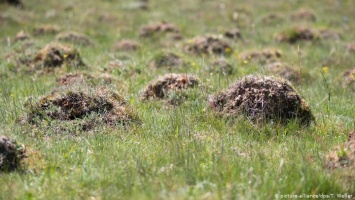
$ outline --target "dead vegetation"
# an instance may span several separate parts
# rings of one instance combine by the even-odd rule
[[[196,37],[190,40],[185,44],[184,49],[186,52],[200,55],[201,54],[217,54],[222,55],[220,54],[226,55],[230,55],[228,54],[232,53],[232,49],[228,42],[221,38],[217,36],[211,35],[207,36],[201,37],[203,36]]]
[[[141,48],[139,43],[138,42],[126,39],[122,40],[121,41],[114,44],[114,50],[117,51],[136,51],[140,49]]]
[[[312,22],[316,21],[316,16],[314,12],[314,11],[311,10],[306,8],[302,8],[296,11],[291,14],[290,19],[293,21],[307,21]]]
[[[181,57],[176,54],[169,52],[167,53],[161,53],[157,55],[150,61],[149,66],[149,67],[154,68],[169,68],[174,67],[172,68],[184,66],[183,65],[183,61]]]
[[[318,39],[319,37],[319,32],[315,29],[309,27],[303,26],[296,26],[291,28],[290,28],[278,33],[275,38],[277,41],[282,42],[295,43],[301,41],[314,41]]]
[[[314,119],[310,109],[303,98],[297,93],[289,82],[271,77],[249,75],[237,81],[225,91],[215,95],[210,98],[210,106],[218,113],[228,116],[236,116],[243,115],[254,122],[259,123],[274,121],[284,123],[286,123],[291,120],[296,119],[302,124],[309,125]]]
[[[92,45],[92,43],[90,39],[86,36],[80,33],[79,33],[72,31],[68,31],[70,32],[65,32],[59,33],[56,37],[57,40],[61,42],[66,42],[78,45],[85,46]]]
[[[45,124],[49,124],[47,127],[53,130],[64,131],[69,131],[68,129],[73,128],[80,131],[86,131],[91,130],[102,125],[112,126],[121,125],[128,125],[129,123],[139,121],[133,112],[132,108],[127,104],[123,98],[113,90],[105,86],[90,87],[84,84],[73,84],[75,85],[64,86],[53,90],[50,94],[40,98],[34,102],[32,101],[27,101],[25,107],[27,114],[25,118],[26,122],[36,126],[41,127]]]
[[[72,47],[65,45],[57,43],[52,43],[48,45],[41,49],[35,57],[33,61],[36,66],[41,66],[48,69],[53,68],[65,66],[72,67],[82,67],[86,66],[83,62],[80,56],[78,51]]]
[[[151,83],[141,92],[141,96],[143,100],[158,99],[167,99],[168,103],[173,105],[177,105],[183,102],[187,97],[184,93],[184,91],[190,88],[199,87],[200,81],[196,76],[183,74],[167,74],[160,77],[155,80]]]
[[[267,48],[259,51],[250,51],[242,52],[240,56],[240,59],[250,61],[254,61],[262,64],[274,62],[279,60],[282,56],[282,54],[280,50],[271,48]]]
[[[21,161],[22,159],[26,158],[25,149],[25,148],[14,141],[5,136],[0,136],[0,171],[12,171],[20,168],[21,166]]]

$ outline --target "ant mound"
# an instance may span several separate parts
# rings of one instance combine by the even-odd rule
[[[353,91],[355,91],[355,69],[350,69],[352,70],[348,70],[343,73],[343,78],[341,79],[343,88],[349,88]]]
[[[35,28],[34,27],[33,34],[36,36],[48,35],[52,35],[56,34],[61,30],[58,26],[52,25],[41,25],[43,26],[39,26]]]
[[[0,3],[4,2],[8,3],[8,4],[16,7],[23,8],[24,5],[23,4],[21,0],[2,0],[4,1],[0,1]]]
[[[203,37],[202,36],[196,37],[192,39],[186,44],[184,48],[186,52],[191,53],[198,54],[217,54],[221,55],[225,54],[227,55],[231,53],[232,49],[228,42],[216,36],[212,35]]]
[[[120,124],[125,125],[138,120],[134,114],[132,108],[127,104],[123,98],[113,90],[107,87],[102,86],[94,87],[88,87],[87,85],[78,84],[74,85],[64,86],[53,90],[50,94],[40,98],[36,102],[28,101],[24,104],[27,111],[27,115],[24,119],[30,124],[42,126],[48,122],[48,128],[56,129],[60,131],[66,130],[75,127],[85,131],[91,130],[101,125],[115,126]]]
[[[21,164],[21,160],[26,157],[25,153],[25,149],[14,141],[5,136],[0,136],[0,171],[12,171],[17,169],[20,168]]]
[[[341,145],[339,145],[332,149],[326,156],[326,161],[327,167],[331,169],[340,168],[351,167],[355,167],[355,137],[352,138],[352,139],[348,141]]]
[[[23,31],[21,31],[17,33],[14,39],[14,42],[23,41],[31,39],[31,36],[25,32]]]
[[[148,100],[156,98],[159,99],[167,99],[170,104],[176,105],[181,103],[182,98],[186,98],[182,92],[190,88],[199,87],[200,81],[196,76],[183,74],[167,74],[162,76],[155,80],[146,87],[141,93],[142,99],[144,100]]]
[[[142,26],[140,30],[140,37],[151,37],[157,34],[175,33],[180,33],[179,29],[173,24],[169,23],[163,21],[163,22],[155,24],[150,25]]]
[[[346,46],[347,51],[351,52],[355,52],[355,42],[350,42],[352,43],[348,43]]]
[[[298,83],[302,80],[308,81],[306,80],[311,80],[309,73],[302,71],[301,70],[301,75],[298,69],[297,71],[297,68],[299,67],[292,67],[286,63],[277,62],[273,62],[265,66],[266,70],[274,75],[276,75],[288,80],[292,82],[293,83]]]
[[[285,30],[277,34],[275,38],[277,41],[282,42],[295,43],[299,41],[314,41],[318,39],[319,37],[319,35],[318,30],[303,26],[297,26]]]
[[[225,37],[231,39],[241,39],[242,37],[240,30],[237,28],[227,31],[223,34],[224,36]]]
[[[291,16],[290,17],[292,21],[307,21],[312,22],[316,21],[316,17],[313,11],[310,10],[305,8],[301,8],[303,9],[300,9],[291,14]]]
[[[69,46],[64,45],[55,43],[53,43],[48,45],[41,49],[33,60],[36,66],[42,66],[45,68],[52,68],[61,67],[65,65],[71,67],[82,67],[86,66],[83,62],[77,50]]]
[[[260,21],[262,24],[267,25],[279,24],[283,22],[285,20],[283,16],[279,14],[277,14],[273,13],[263,17]]]
[[[256,123],[261,122],[278,121],[276,122],[286,123],[291,120],[298,119],[301,124],[309,125],[314,119],[310,109],[303,98],[297,93],[290,83],[284,80],[266,76],[259,76],[249,75],[237,81],[225,91],[215,95],[210,98],[210,105],[217,113],[229,116],[237,116],[241,114],[249,118]]]
[[[183,60],[177,55],[173,53],[162,53],[157,55],[150,61],[149,66],[153,68],[164,68],[177,67],[181,67],[183,64]]]
[[[87,46],[92,44],[91,40],[86,36],[82,34],[76,32],[72,32],[66,32],[60,33],[56,36],[56,40],[60,41],[61,42],[66,42],[78,45]]]
[[[131,40],[123,39],[125,40],[121,40],[121,41],[114,44],[114,50],[117,51],[136,51],[140,49],[140,45],[136,42]]]
[[[209,72],[220,72],[224,75],[231,75],[233,72],[233,66],[230,64],[224,59],[219,59],[215,61],[209,66]]]
[[[264,49],[260,51],[257,51],[245,52],[240,55],[240,58],[243,60],[252,61],[250,60],[255,61],[262,64],[274,62],[279,60],[282,56],[281,50],[268,48],[269,49]]]
[[[319,30],[319,34],[320,38],[327,40],[340,40],[341,36],[340,33],[339,33],[336,31],[324,28],[323,28]]]
[[[93,85],[97,85],[100,83],[109,84],[112,82],[112,78],[111,76],[107,74],[103,74],[96,76],[88,74],[68,73],[62,76],[57,79],[57,84],[60,86],[68,85],[81,84],[85,83]]]

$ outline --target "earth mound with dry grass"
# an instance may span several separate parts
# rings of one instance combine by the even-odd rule
[[[292,13],[290,17],[292,21],[307,21],[312,22],[316,21],[316,16],[314,12],[314,11],[311,10],[306,8],[302,8]]]
[[[213,72],[222,73],[224,75],[230,75],[232,74],[234,70],[233,66],[224,59],[218,59],[214,61],[209,66],[208,70],[209,72]]]
[[[142,98],[143,100],[158,99],[164,99],[168,100],[168,103],[175,105],[180,103],[187,97],[182,93],[186,90],[190,88],[199,87],[200,81],[196,76],[183,74],[167,74],[160,77],[155,80],[146,87],[141,93]]]
[[[243,115],[255,122],[264,122],[275,121],[283,123],[286,123],[291,120],[296,119],[302,124],[309,125],[314,119],[313,114],[303,98],[298,94],[290,83],[284,80],[266,76],[259,76],[249,75],[237,81],[226,90],[211,97],[210,100],[210,106],[218,113],[230,116],[234,116]]]
[[[169,53],[161,53],[157,55],[150,61],[149,66],[149,67],[154,68],[165,68],[176,67],[180,67],[183,65],[183,61],[181,57],[176,54],[168,52]]]
[[[61,42],[66,42],[78,45],[87,46],[92,44],[92,41],[87,36],[80,33],[79,33],[72,31],[68,31],[70,32],[65,32],[59,33],[56,37],[57,40]]]
[[[340,80],[343,87],[344,88],[348,88],[352,90],[353,91],[355,91],[355,69],[350,69],[352,70],[348,70],[344,72],[342,77],[341,80]]]
[[[240,56],[241,59],[249,61],[254,61],[258,62],[262,64],[269,63],[277,61],[282,57],[282,53],[280,50],[271,48],[267,48],[259,51],[250,51],[242,52]]]
[[[126,39],[125,39],[123,40],[122,40],[114,44],[114,50],[117,51],[136,51],[140,49],[141,47],[139,43],[138,42]]]
[[[42,26],[38,26],[33,29],[33,33],[35,36],[50,35],[54,35],[56,34],[61,30],[59,26],[53,25],[40,25]]]
[[[84,73],[67,73],[58,78],[57,81],[58,85],[62,86],[67,85],[81,84],[85,83],[86,84],[97,85],[101,83],[105,84],[109,84],[112,83],[113,79],[110,75],[106,74],[93,75]]]
[[[299,41],[314,41],[318,39],[319,37],[319,33],[316,29],[304,26],[294,26],[296,27],[289,28],[282,31],[277,34],[275,38],[277,41],[282,42],[295,43]]]
[[[211,35],[203,37],[202,36],[196,37],[190,40],[185,44],[184,48],[186,52],[196,54],[212,54],[227,55],[231,53],[232,53],[232,49],[228,42],[221,38],[217,36]]]
[[[46,46],[40,50],[34,59],[35,66],[36,65],[42,66],[45,68],[50,68],[61,67],[65,65],[69,67],[81,67],[85,66],[77,50],[70,46],[65,45],[57,43],[53,43]]]
[[[352,139],[348,141],[341,145],[339,145],[333,148],[326,156],[326,161],[327,167],[331,169],[340,168],[352,167],[353,169],[355,166],[355,138],[352,138]]]
[[[24,147],[18,144],[14,141],[5,136],[0,136],[0,171],[12,171],[17,169],[20,168],[21,164],[21,160],[26,157]]]
[[[140,121],[135,115],[132,108],[128,105],[121,95],[117,94],[113,89],[103,86],[89,87],[82,84],[76,85],[64,86],[53,90],[50,94],[40,98],[34,102],[30,101],[26,102],[25,107],[27,114],[25,120],[29,123],[35,125],[52,124],[49,128],[57,128],[59,131],[71,127],[78,128],[85,131],[93,129],[97,126],[104,125],[113,126],[121,124],[126,125],[132,122]]]
[[[293,83],[299,83],[304,80],[305,81],[310,81],[312,80],[310,74],[305,71],[300,69],[299,66],[292,66],[286,63],[280,62],[272,62],[274,63],[267,64],[265,67],[265,68],[268,72],[272,74],[283,78],[292,82]]]
[[[164,21],[159,23],[148,25],[142,26],[140,30],[140,36],[143,37],[150,37],[154,36],[158,34],[162,34],[173,33],[175,34],[180,33],[180,32],[176,25],[171,23],[165,22]]]

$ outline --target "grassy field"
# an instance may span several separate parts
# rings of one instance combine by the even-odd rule
[[[171,1],[167,0],[148,1],[148,9],[142,9],[140,1],[89,0],[85,1],[26,0],[22,9],[0,3],[0,56],[0,135],[6,135],[25,145],[28,157],[23,165],[23,169],[8,173],[0,173],[0,199],[275,199],[275,195],[298,194],[350,194],[355,195],[355,168],[328,169],[324,158],[334,146],[344,143],[353,127],[355,111],[355,91],[342,86],[342,73],[355,67],[355,53],[346,49],[346,45],[355,41],[355,2],[351,0],[332,0],[316,1],[298,0],[284,1],[188,0]],[[93,130],[59,134],[54,131],[29,124],[21,124],[19,119],[26,115],[25,102],[48,94],[57,86],[56,79],[67,72],[99,74],[114,62],[124,63],[118,69],[109,73],[116,81],[110,85],[120,92],[137,114],[142,122],[126,126],[111,127],[102,125]],[[208,96],[225,89],[235,81],[246,75],[252,74],[273,75],[265,69],[265,63],[240,59],[243,51],[260,50],[266,48],[275,48],[283,52],[280,61],[286,62],[308,75],[293,85],[309,105],[317,121],[308,127],[300,126],[294,121],[284,125],[269,123],[258,126],[244,117],[221,117],[208,107]],[[16,63],[12,55],[30,57],[47,44],[55,40],[55,35],[34,35],[33,30],[42,25],[55,25],[62,31],[75,31],[86,35],[91,41],[91,45],[72,44],[78,51],[87,68],[79,69],[67,68],[48,73],[29,72],[24,65]],[[194,74],[199,77],[204,87],[188,90],[189,99],[179,106],[167,106],[163,100],[141,101],[138,93],[159,76],[171,72]],[[220,34],[235,28],[240,28],[242,38],[229,42],[233,51],[226,59],[233,67],[234,72],[229,75],[207,70],[212,61],[225,56],[217,55],[196,55],[184,52],[183,47],[191,38],[208,34]],[[301,41],[293,44],[275,41],[276,33],[300,24],[312,28],[333,30],[341,34],[339,39],[320,39],[313,41]],[[175,24],[183,36],[183,40],[176,41],[162,35],[149,38],[139,38],[140,27],[163,21]],[[148,66],[151,59],[163,52],[172,52],[180,56],[187,63],[181,68],[165,68],[153,69]],[[138,42],[142,48],[132,52],[114,51],[114,43],[124,39],[130,39]],[[303,7],[315,12],[316,21],[292,20],[290,15]],[[32,36],[29,40],[15,42],[14,37],[22,30]],[[277,14],[276,22],[267,23],[262,19],[271,14]]]

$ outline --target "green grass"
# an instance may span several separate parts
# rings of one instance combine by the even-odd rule
[[[300,1],[237,1],[233,0],[215,1],[210,0],[150,1],[150,10],[133,9],[134,1],[93,0],[83,1],[27,0],[23,10],[0,4],[0,14],[7,16],[9,20],[1,21],[0,40],[2,44],[0,64],[0,135],[8,135],[26,146],[29,157],[24,171],[0,173],[0,199],[242,199],[273,199],[275,194],[355,194],[355,175],[348,169],[328,170],[325,166],[324,158],[331,148],[346,141],[347,133],[353,129],[355,92],[341,88],[339,81],[343,71],[355,67],[355,58],[353,53],[345,51],[345,43],[355,41],[354,2],[350,0]],[[34,75],[21,71],[17,73],[8,70],[17,66],[4,57],[16,49],[23,49],[22,44],[7,45],[7,38],[11,39],[21,30],[31,33],[34,27],[44,24],[59,25],[64,30],[72,30],[85,34],[93,40],[94,46],[76,46],[89,69],[83,71],[99,73],[111,60],[128,56],[123,69],[112,73],[122,84],[118,89],[137,112],[143,123],[125,128],[121,127],[114,128],[100,127],[95,132],[83,132],[77,135],[53,135],[50,130],[35,129],[28,125],[20,125],[17,119],[25,114],[23,105],[28,98],[35,99],[50,92],[56,85],[55,81],[61,74]],[[208,108],[208,95],[223,90],[239,78],[249,74],[267,74],[263,66],[254,62],[244,63],[237,57],[242,51],[266,48],[267,47],[279,48],[283,53],[282,61],[295,65],[301,64],[302,70],[310,74],[312,79],[295,86],[309,104],[316,118],[316,123],[308,127],[301,127],[292,122],[285,126],[268,124],[262,126],[254,125],[245,118],[221,118]],[[231,43],[235,53],[226,58],[235,68],[235,73],[230,76],[223,76],[207,71],[205,65],[219,56],[200,56],[188,55],[182,51],[181,42],[164,45],[165,39],[139,39],[139,27],[162,20],[176,24],[181,31],[186,41],[195,36],[211,33],[219,34],[239,26],[245,41],[236,41]],[[170,51],[182,56],[184,61],[195,64],[175,71],[196,74],[206,87],[189,91],[190,99],[179,107],[167,107],[160,101],[141,102],[138,94],[151,80],[170,71],[166,69],[151,70],[147,65],[161,51]],[[315,10],[317,21],[308,25],[341,31],[341,41],[323,40],[308,43],[297,43],[293,45],[274,42],[274,34],[299,23],[290,21],[289,16],[293,11],[305,7]],[[142,44],[141,50],[129,53],[113,52],[113,43],[123,38],[134,39]],[[283,22],[266,26],[259,21],[270,13],[278,13],[285,17]],[[29,48],[33,51],[54,40],[54,36],[32,36],[36,46]],[[328,89],[320,72],[325,65],[330,69],[325,75],[329,87]],[[107,13],[113,20],[101,22],[99,18]],[[233,14],[237,11],[241,19],[233,21]],[[329,90],[332,97],[328,103]],[[299,57],[298,46],[301,52]]]

